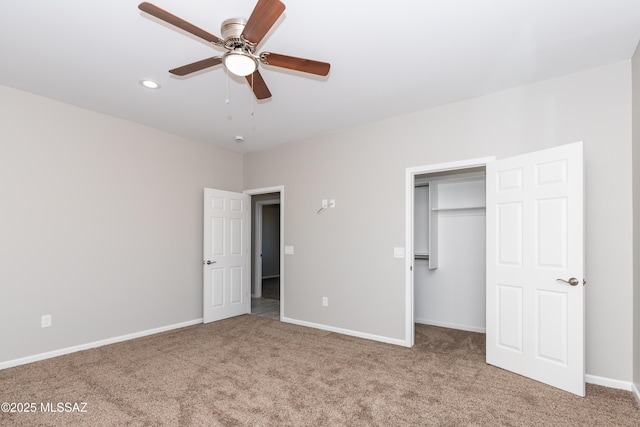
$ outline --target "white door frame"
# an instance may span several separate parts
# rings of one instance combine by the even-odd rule
[[[255,287],[253,297],[261,298],[262,292],[262,259],[261,255],[262,251],[262,208],[266,205],[280,205],[280,199],[272,199],[256,202],[255,222],[254,227],[255,238],[253,251],[254,257],[254,281]]]
[[[284,294],[285,275],[284,262],[284,216],[285,190],[283,185],[277,186],[254,189],[242,191],[250,196],[271,193],[280,193],[280,249],[280,321],[282,321],[284,316],[285,299]],[[250,220],[253,215],[250,213]]]
[[[415,176],[430,173],[450,171],[478,167],[485,167],[487,163],[496,160],[495,156],[421,166],[406,168],[405,187],[405,286],[405,335],[404,346],[411,348],[414,344],[414,255],[413,239],[414,227],[414,198]]]

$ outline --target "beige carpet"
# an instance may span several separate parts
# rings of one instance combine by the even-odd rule
[[[586,398],[581,398],[484,364],[484,335],[421,325],[416,325],[416,346],[410,349],[282,323],[273,320],[247,315],[211,324],[194,326],[0,371],[0,402],[36,403],[38,413],[0,413],[0,426],[71,425],[276,426],[497,426],[640,426],[640,412],[630,392],[588,385]],[[49,401],[54,408],[60,403],[86,402],[85,412],[42,413],[40,405]]]

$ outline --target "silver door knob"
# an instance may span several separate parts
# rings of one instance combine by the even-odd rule
[[[216,263],[216,261],[207,260],[202,262],[204,263],[202,264],[210,265]]]
[[[560,281],[568,284],[572,286],[576,286],[579,284],[579,280],[573,277],[571,277],[568,281],[563,279],[556,279],[556,281]]]

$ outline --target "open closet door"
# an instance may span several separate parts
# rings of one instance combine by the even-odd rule
[[[207,323],[243,314],[250,313],[250,280],[249,225],[250,195],[206,188],[204,192],[203,280],[203,322]]]
[[[487,279],[486,359],[488,363],[581,396],[585,396],[584,367],[584,312],[583,185],[583,146],[580,142],[528,154],[487,163],[486,173],[487,223]]]

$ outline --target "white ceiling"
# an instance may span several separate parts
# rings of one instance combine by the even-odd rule
[[[329,77],[323,78],[262,65],[261,72],[273,95],[271,100],[256,102],[245,80],[228,76],[221,66],[182,77],[171,76],[167,70],[223,53],[205,42],[137,10],[138,0],[89,1],[85,0],[1,0],[0,5],[0,83],[85,108],[152,126],[169,132],[244,153],[398,115],[631,58],[640,38],[640,0],[357,0],[283,0],[287,9],[257,49],[332,63]],[[229,17],[249,17],[256,0],[154,0],[150,2],[220,37],[220,24]],[[144,89],[138,82],[145,78],[155,79],[163,86],[158,90]],[[235,135],[244,135],[245,142],[234,143]]]

